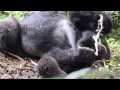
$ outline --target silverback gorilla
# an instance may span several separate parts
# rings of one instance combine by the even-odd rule
[[[97,34],[93,31],[90,31],[90,28],[87,28],[86,31],[81,31],[81,29],[77,27],[76,23],[72,22],[73,21],[70,22],[65,16],[65,12],[63,11],[37,11],[33,12],[30,12],[18,25],[18,21],[14,26],[8,26],[12,24],[8,23],[10,24],[6,27],[13,29],[10,27],[14,27],[17,30],[15,35],[19,34],[18,35],[16,38],[14,35],[9,37],[11,42],[9,43],[14,43],[15,46],[20,47],[22,47],[18,49],[23,49],[24,52],[32,56],[34,56],[40,58],[40,60],[38,62],[38,68],[39,74],[45,77],[65,76],[66,74],[71,72],[82,68],[91,66],[91,65],[95,60],[102,59],[109,59],[110,55],[109,49],[103,35],[100,36],[102,44],[107,47],[108,52],[104,52],[106,51],[102,48],[99,48],[99,55],[96,57],[94,54],[94,42],[91,37],[93,36],[91,35]],[[7,41],[1,38],[3,37],[1,36],[7,36],[8,34],[5,28],[1,30],[0,36],[1,41],[0,43],[1,45],[3,41],[5,45],[8,45]],[[4,48],[2,44],[0,47],[1,51],[4,50],[8,51],[9,47]],[[88,47],[84,42],[84,40],[90,40],[90,44],[88,44]],[[1,22],[0,25],[5,23],[7,22]],[[15,50],[13,47],[10,51]],[[4,35],[2,34],[3,32],[2,31],[6,32],[5,33]],[[90,36],[88,37],[89,36],[86,37],[87,34],[88,36],[90,32]],[[16,40],[11,40],[15,37]],[[105,29],[108,26],[104,26]],[[82,47],[78,48],[78,45]],[[94,18],[91,18],[91,22],[93,19]],[[108,54],[103,54],[103,53],[107,53]],[[9,22],[9,21],[10,20],[6,21]],[[106,23],[108,22],[106,21],[105,21]],[[84,17],[83,20],[85,19]],[[13,31],[15,30],[14,28]],[[15,43],[18,42],[17,44]],[[22,50],[17,50],[20,51]],[[91,43],[91,47],[90,45]]]
[[[56,12],[44,11],[46,12],[34,12],[27,16],[26,17],[21,23],[20,21],[21,31],[22,29],[21,34],[22,46],[25,51],[26,52],[34,56],[41,57],[41,58],[38,63],[38,65],[39,70],[40,74],[44,75],[42,71],[46,71],[46,75],[48,73],[47,71],[50,67],[50,66],[47,61],[42,58],[48,57],[52,57],[55,59],[54,62],[57,62],[60,67],[60,69],[66,72],[67,73],[69,73],[75,70],[79,69],[84,66],[89,66],[93,63],[94,59],[94,52],[92,49],[84,47],[78,50],[76,49],[77,47],[76,48],[75,32],[74,25],[66,19],[66,17],[62,14],[60,14]],[[39,64],[45,62],[46,62],[44,66],[46,67],[42,68],[40,67],[43,67],[43,64]],[[52,61],[54,59],[50,58],[48,58]],[[47,76],[52,76],[48,74]],[[72,39],[71,41],[69,40]],[[67,35],[68,34],[70,35]]]

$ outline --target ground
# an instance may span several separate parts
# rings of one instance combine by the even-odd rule
[[[32,62],[36,62],[35,58],[34,60],[29,58],[24,58],[24,61],[22,61],[18,59],[16,59],[16,58],[6,54],[2,53],[0,53],[0,79],[40,79],[40,76],[38,76],[37,69],[36,65]]]

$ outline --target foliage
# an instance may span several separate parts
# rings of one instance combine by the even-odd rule
[[[12,16],[19,20],[22,20],[24,17],[28,12],[29,11],[0,11],[0,20],[2,20],[9,16]]]
[[[111,16],[113,27],[114,29],[118,29],[116,28],[120,27],[120,11],[109,11],[109,13]]]
[[[119,38],[120,34],[120,28],[117,29],[112,31],[113,32],[106,37],[107,42],[109,45],[111,50],[111,54],[113,58],[119,56],[120,56],[120,52],[119,54],[120,50],[120,36]]]

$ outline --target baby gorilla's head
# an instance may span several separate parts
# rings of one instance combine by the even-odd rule
[[[81,31],[90,30],[95,32],[97,28],[98,24],[98,20],[100,19],[100,14],[104,15],[103,16],[103,24],[104,30],[103,28],[102,32],[105,36],[107,34],[111,31],[112,25],[112,23],[110,17],[103,12],[101,11],[69,11],[70,19],[71,21],[76,27],[78,29]]]
[[[45,56],[39,60],[38,63],[38,71],[40,75],[44,78],[48,78],[51,77],[49,78],[54,77],[62,77],[66,76],[66,73],[60,69],[60,68],[57,62],[53,57],[49,56]]]

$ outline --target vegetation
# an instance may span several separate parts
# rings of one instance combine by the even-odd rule
[[[12,16],[18,19],[18,20],[22,20],[24,17],[28,12],[29,11],[0,11],[0,20],[2,20],[9,16]]]
[[[111,51],[111,59],[109,60],[101,60],[94,63],[91,68],[93,69],[91,70],[90,71],[90,72],[86,72],[86,69],[85,70],[86,73],[83,72],[85,71],[83,70],[78,73],[79,72],[75,72],[81,75],[80,78],[87,79],[110,79],[108,78],[120,79],[120,11],[107,11],[105,12],[111,15],[111,17],[113,24],[113,28],[112,33],[110,33],[107,37],[106,35],[106,39],[110,47]],[[28,12],[29,11],[0,11],[0,20],[2,20],[9,16],[12,16],[18,19],[18,20],[22,20],[24,17]],[[73,75],[76,75],[77,77],[79,76],[74,73]],[[83,74],[85,75],[81,74],[81,73],[85,73]],[[74,78],[76,77],[74,76],[73,76]],[[88,71],[88,68],[87,69]],[[72,79],[72,76],[71,77]]]

